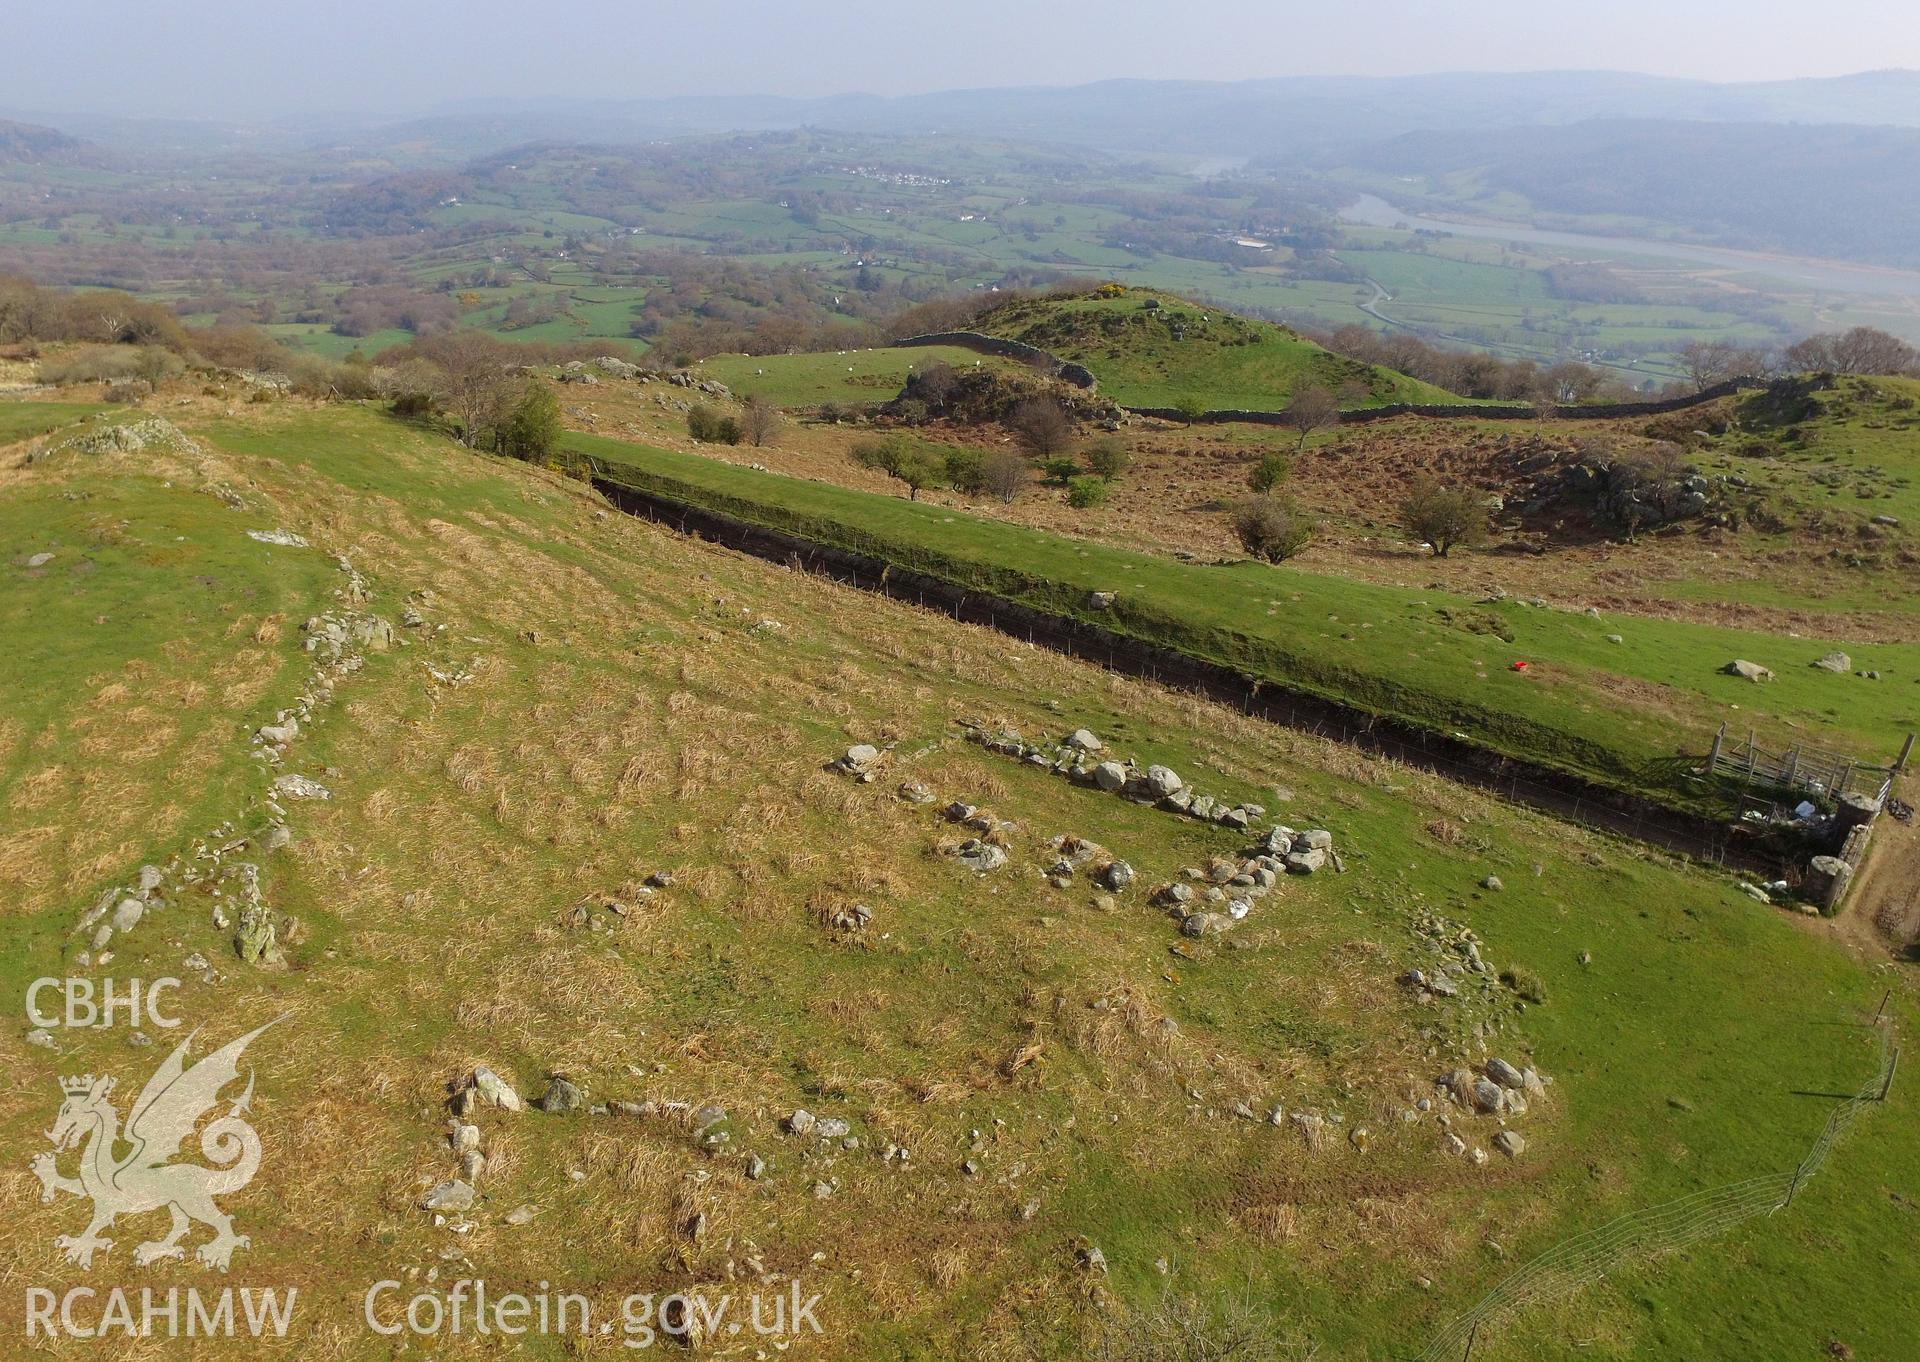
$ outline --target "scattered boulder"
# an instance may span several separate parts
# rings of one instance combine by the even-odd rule
[[[1147,788],[1152,795],[1158,798],[1168,798],[1182,790],[1184,783],[1183,779],[1171,769],[1162,765],[1153,765],[1148,768],[1145,777]]]
[[[1852,663],[1849,655],[1844,652],[1836,650],[1827,653],[1812,664],[1816,668],[1843,675],[1852,671]]]
[[[1724,673],[1740,677],[1756,683],[1771,681],[1774,676],[1772,670],[1759,664],[1743,659],[1735,659],[1726,664],[1722,669]]]
[[[1098,881],[1102,887],[1116,893],[1124,890],[1135,880],[1135,873],[1130,864],[1122,860],[1115,860],[1107,865],[1099,874]]]
[[[1127,782],[1128,776],[1126,767],[1115,761],[1105,761],[1096,766],[1093,771],[1093,781],[1101,790],[1111,793],[1120,791]]]
[[[1511,1129],[1503,1129],[1494,1136],[1492,1143],[1495,1149],[1511,1158],[1516,1158],[1525,1151],[1526,1145],[1524,1138],[1518,1132]]]
[[[463,1180],[455,1179],[436,1184],[426,1195],[421,1204],[423,1209],[440,1212],[461,1212],[470,1209],[474,1204],[477,1194],[473,1186]]]
[[[1524,1089],[1526,1085],[1522,1072],[1503,1059],[1495,1057],[1487,1060],[1484,1066],[1485,1075],[1503,1088],[1518,1091]]]
[[[584,1096],[580,1088],[568,1078],[556,1075],[550,1079],[548,1089],[535,1104],[544,1113],[555,1115],[573,1114],[585,1106]]]
[[[145,912],[145,905],[137,898],[125,898],[120,901],[113,911],[110,921],[115,930],[123,933],[129,931],[138,924]]]
[[[953,849],[952,856],[970,869],[983,873],[999,870],[1007,864],[1008,858],[1004,849],[974,837],[961,843]]]
[[[1319,848],[1290,852],[1285,858],[1285,866],[1290,873],[1301,874],[1313,874],[1325,867],[1327,860],[1327,853]]]
[[[1065,741],[1066,746],[1075,750],[1085,752],[1096,752],[1102,750],[1103,744],[1092,732],[1084,728],[1079,728],[1069,735]]]
[[[505,1111],[518,1112],[522,1110],[522,1099],[509,1083],[488,1067],[481,1066],[474,1069],[465,1087],[482,1103]]]

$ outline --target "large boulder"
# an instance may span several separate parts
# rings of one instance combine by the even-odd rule
[[[1155,797],[1162,798],[1171,796],[1183,788],[1184,782],[1180,776],[1168,767],[1161,765],[1153,765],[1148,768],[1145,779],[1149,790]]]
[[[1726,664],[1722,670],[1727,674],[1737,676],[1757,683],[1773,680],[1774,674],[1770,669],[1745,659],[1735,659]]]

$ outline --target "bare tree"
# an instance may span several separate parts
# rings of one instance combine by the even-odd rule
[[[748,443],[756,447],[763,447],[777,434],[781,423],[781,417],[778,407],[758,395],[746,398],[740,419],[742,431]]]
[[[1757,351],[1736,346],[1728,341],[1695,341],[1680,350],[1680,359],[1696,392],[1705,390],[1734,378],[1756,374],[1765,367],[1765,357]]]
[[[1298,449],[1303,449],[1308,438],[1314,431],[1338,423],[1340,416],[1340,408],[1335,398],[1324,388],[1317,385],[1307,385],[1294,394],[1285,412],[1285,418],[1288,425],[1300,433]]]
[[[1052,397],[1033,397],[1021,401],[1009,416],[1007,425],[1031,453],[1042,458],[1061,453],[1071,446],[1075,432],[1073,419],[1063,403]]]
[[[471,447],[484,443],[501,420],[509,403],[519,395],[513,379],[519,366],[510,345],[477,331],[460,331],[416,341],[414,348],[427,367],[425,372],[435,403],[455,421],[461,442]]]
[[[1819,367],[1838,373],[1878,376],[1895,376],[1920,371],[1920,352],[1896,336],[1873,327],[1856,327],[1843,334],[1818,338],[1824,341],[1829,362]]]
[[[1031,477],[1031,467],[1025,458],[1012,449],[998,449],[987,456],[982,465],[982,484],[985,491],[997,497],[1005,504],[1011,504],[1025,489]]]

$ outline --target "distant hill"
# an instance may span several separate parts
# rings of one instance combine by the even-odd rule
[[[1324,158],[1320,161],[1408,180],[1407,193],[1425,206],[1486,207],[1497,217],[1513,217],[1511,195],[1524,197],[1537,219],[1561,215],[1670,224],[1718,244],[1907,267],[1920,267],[1920,129],[1826,125],[1600,120],[1566,126],[1412,133]]]
[[[88,145],[53,128],[32,124],[0,120],[0,165],[22,163],[64,164],[83,159],[88,149]]]
[[[1742,122],[1875,124],[1920,127],[1920,71],[1885,71],[1828,79],[1729,84],[1615,72],[1567,71],[1516,73],[1446,73],[1405,77],[1299,77],[1233,82],[1116,80],[1076,86],[951,91],[891,98],[855,94],[813,99],[702,96],[630,101],[590,100],[469,101],[387,130],[394,139],[424,136],[504,146],[529,137],[617,139],[686,133],[813,126],[853,131],[940,132],[1083,144],[1118,151],[1165,151],[1228,157],[1305,153],[1371,142],[1422,129],[1478,129],[1561,125],[1594,119],[1642,118]]]
[[[1174,406],[1192,397],[1211,409],[1279,410],[1303,386],[1317,384],[1352,406],[1408,402],[1449,403],[1463,400],[1404,374],[1337,355],[1288,329],[1157,291],[1109,286],[1083,294],[1016,300],[983,315],[971,324],[974,330],[1032,345],[1086,366],[1097,376],[1102,392],[1128,407]]]

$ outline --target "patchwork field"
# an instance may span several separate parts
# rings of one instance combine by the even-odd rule
[[[248,1238],[226,1277],[191,1260],[135,1270],[131,1254],[165,1217],[128,1218],[88,1273],[55,1248],[86,1214],[23,1171],[60,1103],[62,1074],[118,1074],[129,1098],[174,1037],[9,1027],[0,1134],[18,1171],[0,1183],[7,1261],[34,1283],[298,1286],[284,1341],[62,1343],[50,1356],[500,1356],[498,1338],[384,1339],[360,1323],[367,1286],[384,1278],[444,1301],[456,1278],[580,1291],[605,1320],[635,1291],[817,1292],[822,1333],[791,1343],[795,1357],[1066,1357],[1161,1330],[1171,1301],[1246,1299],[1276,1357],[1405,1357],[1532,1255],[1628,1211],[1794,1165],[1878,1061],[1869,1019],[1885,993],[1902,1032],[1920,1023],[1910,972],[1855,953],[1847,928],[1759,906],[1728,879],[1505,806],[1440,780],[620,516],[575,480],[470,451],[367,406],[195,399],[164,409],[187,440],[63,449],[75,426],[0,451],[0,881],[10,933],[0,968],[9,997],[47,973],[185,978],[171,1005],[209,1048],[284,1015],[248,1052],[261,1172],[224,1203]],[[1483,1330],[1475,1358],[1900,1356],[1907,1343],[1916,1088],[1897,1082],[1788,1208]],[[635,468],[744,503],[776,485],[790,513],[827,520],[854,504],[869,535],[1100,586],[1281,644],[1293,633],[1358,668],[1392,656],[1453,704],[1482,691],[1471,663],[1504,657],[1428,618],[1439,603],[1291,572],[1187,567],[671,453],[625,449]],[[1113,756],[1170,766],[1213,797],[1264,806],[1249,835],[1166,814],[980,747],[961,720],[1055,740],[1086,726]],[[1276,823],[1327,831],[1345,869],[1280,877],[1231,931],[1193,939],[1157,901]],[[1501,699],[1546,726],[1545,692],[1604,688],[1602,621],[1506,606],[1525,647],[1565,650],[1567,681]],[[1730,636],[1641,621],[1623,657],[1704,714],[1721,697],[1688,671]],[[478,1064],[555,1110],[468,1109],[482,1157],[469,1205],[421,1203],[461,1174],[448,1099]],[[1476,1116],[1434,1080],[1498,1057],[1543,1076],[1531,1102]],[[1837,733],[1877,733],[1885,713],[1828,704],[1786,669],[1767,703]],[[163,872],[144,914],[101,946],[74,927],[150,862]],[[609,1335],[519,1341],[529,1358],[620,1355]],[[1579,719],[1569,733],[1638,750],[1651,729]],[[237,957],[236,929],[268,923],[280,965]],[[998,845],[1007,864],[977,873],[951,854],[968,837]],[[1455,997],[1401,983],[1411,967],[1459,976]],[[1104,847],[1061,876],[1059,836]],[[703,1351],[746,1358],[775,1344],[720,1336]],[[9,431],[45,430],[75,418],[4,412]],[[1136,872],[1120,889],[1092,882],[1110,856]],[[941,813],[955,799],[985,810],[984,832]],[[830,764],[865,743],[870,782]],[[790,1134],[796,1109],[848,1125]]]

